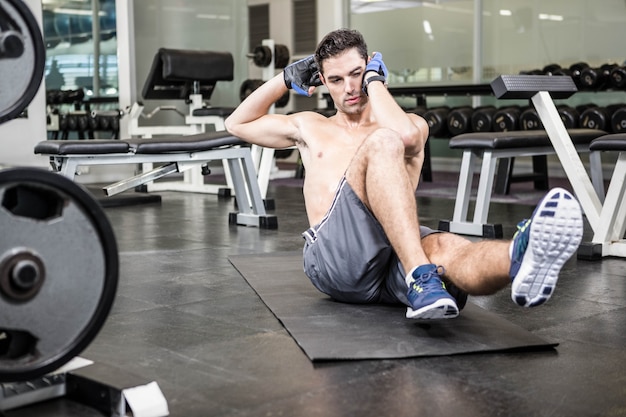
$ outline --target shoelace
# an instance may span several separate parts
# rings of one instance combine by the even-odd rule
[[[513,239],[518,241],[515,247],[517,253],[513,255],[519,255],[520,253],[524,253],[528,245],[529,234],[525,233],[527,229],[530,225],[530,219],[526,219],[518,223],[516,232],[514,235]]]
[[[439,282],[431,280],[432,277],[440,278],[440,276],[445,274],[445,268],[442,266],[437,266],[436,268],[423,274],[419,276],[415,283],[422,287],[425,291],[432,290],[439,290],[442,288],[440,285],[444,282],[440,281]],[[445,283],[444,287],[445,289]]]

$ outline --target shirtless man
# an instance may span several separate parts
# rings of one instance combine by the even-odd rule
[[[423,118],[403,111],[386,88],[387,70],[379,52],[369,56],[364,38],[357,31],[342,29],[330,33],[321,41],[314,55],[294,63],[253,92],[226,121],[227,131],[251,143],[272,148],[298,147],[306,173],[303,191],[310,229],[304,232],[304,271],[316,288],[339,301],[354,303],[401,303],[407,306],[406,317],[417,319],[456,318],[469,295],[492,294],[512,283],[512,298],[519,306],[534,306],[544,303],[552,294],[561,268],[577,249],[582,237],[583,224],[580,206],[573,196],[563,189],[551,190],[536,209],[531,219],[521,222],[513,241],[489,240],[473,242],[452,233],[437,232],[419,225],[415,195],[424,157],[424,145],[428,135],[428,126]],[[301,112],[289,115],[267,114],[270,106],[290,88],[309,96],[321,83],[327,87],[338,112],[329,119],[315,112]]]

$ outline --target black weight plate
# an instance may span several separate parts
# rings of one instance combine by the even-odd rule
[[[245,79],[240,88],[240,100],[242,101],[246,99],[250,94],[262,85],[264,81],[260,79]]]
[[[274,62],[275,68],[280,69],[285,68],[289,64],[290,58],[290,54],[289,50],[286,45],[276,44],[275,47]]]
[[[35,379],[59,368],[84,350],[99,332],[109,313],[116,294],[119,269],[117,245],[113,231],[102,208],[82,187],[59,174],[36,168],[13,168],[0,172],[0,285],[0,383]],[[6,287],[14,270],[6,267],[19,257],[37,260],[43,277],[40,287],[32,298],[20,299]]]
[[[10,120],[18,116],[29,105],[39,88],[45,68],[45,48],[39,27],[33,15],[23,2],[16,0],[0,0],[0,6],[16,26],[15,30],[20,33],[24,46],[24,50],[20,57],[14,58],[0,58],[0,110],[0,123]]]
[[[264,45],[256,46],[253,52],[253,61],[257,66],[262,67],[267,67],[271,63],[272,57],[272,52],[270,48]]]
[[[287,106],[289,102],[290,98],[290,93],[291,92],[287,91],[275,102],[275,106],[278,108],[283,108]]]

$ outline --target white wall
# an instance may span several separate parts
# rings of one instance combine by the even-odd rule
[[[37,143],[46,139],[45,90],[43,81],[36,95],[28,108],[28,118],[11,120],[0,125],[0,166],[37,166],[44,167],[48,166],[48,159],[34,154],[34,147]],[[23,0],[32,11],[41,28],[42,17],[41,0]]]

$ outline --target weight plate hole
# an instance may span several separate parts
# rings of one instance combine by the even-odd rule
[[[48,220],[61,216],[63,210],[64,202],[63,198],[57,193],[47,190],[23,184],[21,184],[6,189],[2,201],[2,206],[14,215],[41,220]]]
[[[27,331],[16,330],[0,329],[0,360],[9,360],[18,359],[35,353],[36,351],[37,338]]]

